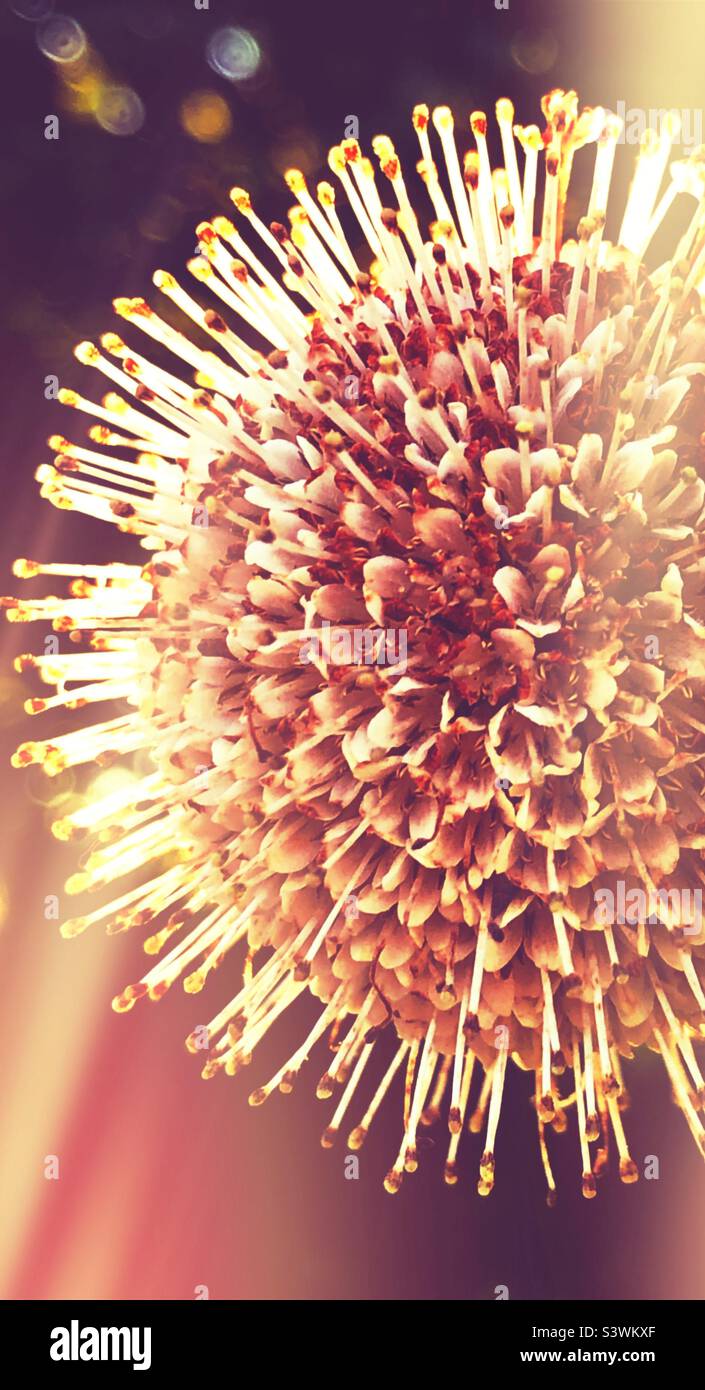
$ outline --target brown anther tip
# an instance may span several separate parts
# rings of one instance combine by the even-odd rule
[[[388,231],[397,231],[398,227],[398,213],[393,209],[387,208],[383,208],[381,212],[381,218],[382,224]]]
[[[546,1205],[551,1209],[555,1208],[557,1201],[557,1193],[554,1187],[547,1191],[546,1198]]]
[[[333,1094],[333,1079],[329,1073],[325,1072],[319,1080],[316,1090],[316,1095],[318,1099],[329,1099]]]
[[[288,358],[287,353],[279,349],[275,349],[267,355],[267,363],[275,370],[280,370],[286,368],[288,364]]]
[[[630,1158],[624,1158],[620,1160],[619,1169],[619,1173],[621,1181],[627,1184],[635,1183],[638,1179],[639,1175],[635,1162]]]
[[[418,1152],[415,1145],[411,1145],[407,1150],[404,1162],[404,1171],[407,1173],[415,1173],[418,1168]]]
[[[507,204],[500,210],[500,219],[504,228],[509,229],[513,225],[515,218],[515,212],[513,207],[511,204]]]
[[[417,399],[420,406],[424,409],[433,409],[437,403],[438,397],[435,387],[431,386],[425,386],[417,393]]]
[[[399,371],[399,365],[397,359],[390,355],[382,355],[378,361],[378,369],[385,374],[392,376],[398,375]]]
[[[563,1133],[566,1131],[568,1124],[567,1112],[562,1108],[557,1108],[552,1124],[555,1133]]]
[[[554,1098],[549,1092],[539,1098],[538,1109],[539,1117],[544,1123],[549,1124],[553,1121],[556,1115],[556,1110]]]
[[[285,226],[279,222],[274,221],[270,225],[270,231],[274,238],[282,245],[288,240],[288,232]]]
[[[477,191],[479,184],[479,166],[468,159],[465,161],[464,170],[464,180],[466,184],[473,192]]]
[[[486,1149],[482,1155],[480,1163],[480,1172],[484,1181],[489,1181],[495,1171],[495,1160],[494,1153]]]
[[[209,308],[204,315],[204,322],[206,327],[218,333],[225,333],[227,330],[227,325],[220,315],[215,311]]]
[[[462,1119],[460,1110],[456,1105],[450,1109],[448,1120],[448,1127],[451,1134],[457,1134],[461,1132],[462,1124]]]
[[[566,1069],[566,1063],[564,1055],[562,1051],[558,1050],[553,1056],[551,1064],[551,1070],[554,1075],[558,1076],[563,1075]]]
[[[456,993],[452,983],[446,982],[442,982],[436,986],[436,993],[444,1007],[449,1007],[456,1002]]]
[[[265,1087],[259,1087],[252,1092],[248,1098],[248,1102],[250,1106],[256,1107],[264,1103],[267,1097],[267,1093]]]
[[[280,1081],[278,1089],[283,1094],[290,1094],[293,1090],[296,1077],[296,1071],[290,1070],[285,1072]]]
[[[594,1113],[586,1117],[586,1137],[589,1142],[594,1142],[599,1139],[601,1131],[598,1115]]]
[[[567,993],[578,988],[582,988],[582,982],[580,976],[574,972],[563,977],[562,983],[564,989]]]
[[[332,398],[332,392],[328,386],[324,383],[319,381],[314,381],[310,387],[311,393],[316,401],[320,403],[324,403],[329,402]]]
[[[440,265],[445,265],[447,259],[445,249],[442,245],[437,243],[433,246],[432,255],[435,262]]]
[[[355,284],[362,294],[369,291],[372,282],[369,274],[365,272],[361,272],[355,275]]]
[[[387,1192],[391,1194],[396,1194],[399,1190],[401,1186],[403,1178],[402,1173],[395,1169],[390,1169],[384,1180],[384,1187]]]
[[[455,1185],[458,1180],[458,1176],[456,1166],[454,1162],[450,1160],[445,1162],[443,1175],[444,1181],[447,1185]]]
[[[361,1125],[354,1128],[348,1137],[348,1148],[354,1151],[359,1151],[363,1146],[367,1133],[366,1129]]]
[[[326,433],[323,437],[322,442],[325,448],[334,452],[338,451],[342,448],[344,441],[342,434],[334,429]]]
[[[593,1173],[584,1173],[582,1176],[582,1193],[583,1197],[589,1200],[595,1197],[597,1192],[597,1188],[595,1179]]]
[[[301,960],[296,963],[293,974],[293,977],[296,982],[301,982],[306,980],[309,978],[311,971],[310,963],[304,960]]]
[[[321,1136],[320,1142],[322,1147],[327,1149],[333,1147],[337,1132],[333,1127],[326,1128]]]

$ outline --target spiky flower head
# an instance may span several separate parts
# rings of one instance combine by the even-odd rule
[[[322,1005],[310,1034],[250,1101],[289,1089],[317,1042],[328,1033],[333,1055],[318,1094],[337,1097],[325,1144],[357,1113],[348,1144],[359,1147],[386,1093],[403,1115],[401,1147],[385,1182],[391,1192],[417,1164],[417,1129],[444,1116],[451,1133],[445,1178],[453,1183],[462,1131],[485,1128],[478,1190],[489,1193],[507,1059],[530,1073],[549,1198],[554,1190],[546,1133],[564,1130],[574,1107],[585,1196],[592,1196],[613,1134],[624,1181],[637,1178],[622,1125],[622,1060],[641,1045],[661,1053],[675,1097],[701,1149],[703,1081],[691,1040],[703,1036],[705,929],[699,909],[705,839],[703,680],[703,390],[705,331],[697,290],[705,272],[702,151],[669,164],[677,117],[643,139],[617,239],[607,240],[608,191],[621,122],[604,108],[579,110],[575,92],[554,91],[543,100],[544,129],[516,126],[510,101],[496,103],[504,166],[491,170],[485,113],[473,111],[461,160],[450,109],[414,109],[421,177],[433,212],[418,213],[390,138],[372,141],[378,169],[352,139],[330,151],[332,178],[311,191],[295,169],[286,178],[296,201],[286,224],[264,225],[241,188],[230,192],[238,217],[201,224],[193,294],[164,271],[154,277],[170,306],[161,314],[138,298],[114,304],[127,325],[159,343],[158,366],[113,332],[76,353],[112,382],[99,405],[65,389],[63,403],[96,418],[88,446],[55,438],[56,465],[39,470],[47,499],[112,523],[152,553],[145,565],[16,565],[18,575],[69,575],[71,597],[8,600],[10,620],[50,619],[72,649],[20,660],[57,689],[29,711],[124,701],[124,712],[19,749],[16,764],[41,763],[48,773],[146,751],[153,765],[137,786],[86,805],[54,826],[61,840],[89,832],[95,842],[67,888],[80,894],[128,880],[62,927],[68,937],[103,919],[112,931],[147,926],[151,969],[114,1002],[120,1012],[180,979],[195,994],[214,969],[245,970],[229,1004],[188,1040],[192,1051],[208,1048],[204,1074],[236,1073],[287,1006],[308,989]],[[584,214],[566,240],[564,218],[574,156],[585,145],[593,176]],[[687,212],[673,258],[649,272],[643,258],[674,200]]]

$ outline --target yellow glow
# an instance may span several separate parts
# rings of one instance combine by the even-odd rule
[[[180,110],[181,124],[188,135],[202,143],[217,143],[228,135],[232,127],[232,119],[230,110],[225,100],[217,93],[210,91],[199,91],[191,94],[183,101]]]
[[[114,766],[99,772],[90,784],[86,796],[92,800],[99,800],[140,781],[138,774],[129,767],[123,766]]]
[[[67,108],[78,114],[91,114],[96,111],[105,85],[105,75],[96,67],[90,67],[78,79],[64,83],[64,103]]]
[[[300,175],[312,176],[316,173],[319,163],[319,150],[316,142],[303,132],[292,132],[288,138],[273,146],[271,153],[272,166],[283,175],[293,171]]]

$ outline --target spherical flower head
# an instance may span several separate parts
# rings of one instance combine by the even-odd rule
[[[621,123],[603,108],[581,112],[574,92],[553,91],[543,101],[544,128],[515,126],[512,102],[496,103],[503,167],[491,169],[487,115],[475,110],[463,130],[447,107],[414,109],[424,210],[387,135],[373,140],[378,170],[353,139],[334,149],[315,197],[298,169],[285,175],[296,202],[286,222],[263,224],[244,189],[231,190],[237,218],[201,223],[191,273],[210,297],[208,308],[163,270],[154,282],[180,312],[162,315],[140,298],[115,301],[131,345],[113,331],[76,354],[112,382],[100,405],[65,389],[63,404],[96,417],[88,445],[55,438],[56,464],[39,472],[46,498],[118,526],[149,552],[145,564],[17,565],[17,576],[68,575],[71,596],[5,601],[11,621],[50,620],[62,639],[49,654],[19,658],[57,692],[28,702],[29,714],[121,700],[122,712],[19,749],[16,764],[42,763],[47,773],[137,755],[140,779],[56,822],[58,838],[95,837],[68,890],[98,897],[62,928],[69,937],[96,922],[143,931],[151,966],[113,1002],[121,1012],[181,981],[196,994],[215,970],[245,969],[229,1003],[187,1040],[208,1075],[238,1072],[292,1001],[308,990],[321,1003],[309,1035],[249,1100],[290,1089],[313,1048],[327,1036],[333,1051],[317,1092],[335,1098],[326,1147],[358,1107],[349,1145],[359,1149],[381,1104],[398,1105],[403,1139],[385,1183],[392,1193],[416,1167],[419,1126],[447,1124],[446,1181],[455,1182],[462,1135],[481,1131],[479,1193],[490,1193],[507,1061],[532,1074],[540,1151],[552,1199],[551,1140],[573,1118],[585,1197],[593,1197],[612,1133],[624,1182],[638,1177],[623,1128],[623,1061],[643,1046],[661,1053],[676,1101],[701,1149],[703,1081],[692,1042],[703,1035],[703,793],[705,634],[702,588],[704,322],[697,289],[705,274],[703,167],[697,154],[667,170],[672,126],[643,142],[621,223],[606,237],[609,185]],[[572,229],[563,226],[574,152],[592,145],[593,175],[583,214]],[[672,259],[649,271],[648,248],[674,198],[690,208]],[[139,350],[145,336],[161,346],[157,366]]]

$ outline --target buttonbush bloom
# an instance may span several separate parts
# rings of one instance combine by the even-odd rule
[[[264,224],[242,188],[230,192],[237,216],[201,224],[190,289],[162,270],[153,277],[167,304],[160,312],[139,298],[115,301],[131,344],[113,331],[76,354],[111,383],[99,403],[63,389],[63,404],[95,418],[86,444],[54,437],[55,463],[38,471],[44,497],[115,525],[148,552],[144,563],[89,566],[17,562],[16,574],[67,576],[69,596],[5,600],[11,621],[51,620],[66,649],[19,659],[57,692],[27,701],[30,713],[84,707],[85,728],[21,745],[14,762],[59,771],[147,752],[152,764],[140,781],[57,821],[58,838],[92,837],[80,870],[67,884],[84,910],[61,928],[68,937],[101,920],[112,930],[145,929],[150,968],[113,1003],[122,1012],[179,980],[196,994],[213,971],[244,971],[227,1005],[188,1039],[208,1075],[237,1073],[288,1006],[307,990],[321,1003],[311,1030],[271,1078],[258,1080],[251,1103],[290,1088],[318,1042],[328,1036],[332,1056],[317,1089],[335,1102],[324,1145],[344,1126],[358,1149],[383,1101],[399,1108],[401,1143],[385,1182],[392,1193],[416,1166],[421,1128],[449,1130],[445,1180],[455,1182],[462,1134],[478,1133],[479,1192],[490,1193],[507,1061],[529,1073],[550,1200],[552,1135],[572,1125],[587,1198],[615,1145],[622,1180],[637,1179],[624,1131],[622,1062],[644,1046],[661,1055],[676,1101],[702,1150],[704,1084],[693,1043],[704,1035],[705,929],[686,907],[705,881],[703,456],[705,331],[698,290],[705,273],[703,151],[672,160],[678,117],[643,138],[621,222],[607,203],[621,121],[603,108],[580,110],[575,93],[555,90],[542,101],[543,127],[515,125],[511,101],[496,103],[502,166],[491,169],[485,113],[475,111],[461,136],[447,107],[414,109],[421,184],[411,189],[389,136],[373,139],[374,162],[349,138],[330,152],[331,177],[312,190],[296,169],[285,176],[295,202],[285,223]],[[634,888],[659,905],[656,916],[609,918],[594,909],[597,890],[625,899]],[[683,216],[671,259],[647,269],[648,249],[675,202]],[[370,631],[386,634],[387,659],[354,659]],[[588,192],[576,221],[570,183],[576,154]],[[349,634],[348,657],[333,657],[321,629]]]

